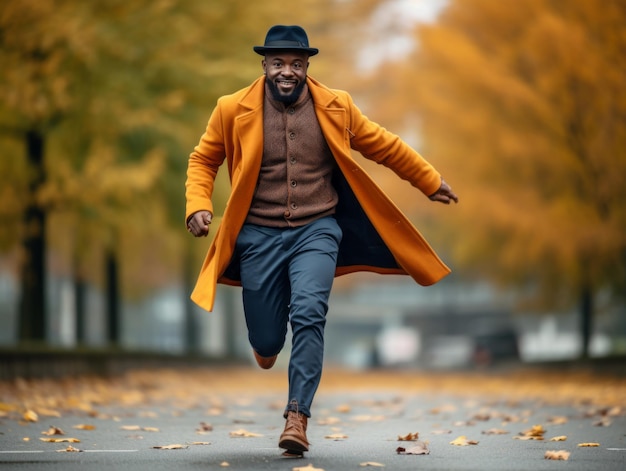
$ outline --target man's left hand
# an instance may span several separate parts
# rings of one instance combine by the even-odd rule
[[[450,204],[451,200],[458,204],[458,196],[454,193],[449,185],[442,179],[441,181],[441,185],[437,191],[428,197],[432,201],[437,201],[446,204]]]

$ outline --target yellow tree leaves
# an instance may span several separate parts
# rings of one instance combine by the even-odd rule
[[[571,295],[587,282],[595,291],[603,286],[618,291],[626,279],[622,256],[626,247],[626,186],[623,182],[626,171],[626,66],[626,39],[621,31],[626,18],[626,4],[610,0],[601,8],[589,0],[497,2],[489,0],[450,0],[437,22],[415,28],[415,52],[390,66],[381,67],[379,86],[389,82],[389,69],[394,69],[394,86],[371,108],[388,110],[389,127],[411,126],[407,133],[421,132],[422,150],[458,192],[462,202],[444,225],[434,223],[448,238],[456,266],[491,275],[496,282],[532,282],[545,288],[545,301],[556,301],[554,285]]]

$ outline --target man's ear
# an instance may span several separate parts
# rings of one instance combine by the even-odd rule
[[[264,58],[261,63],[262,65],[263,70],[263,74],[266,75],[266,61]]]

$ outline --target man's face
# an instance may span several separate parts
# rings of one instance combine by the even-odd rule
[[[308,65],[308,54],[303,52],[295,51],[278,51],[280,52],[267,53],[262,63],[264,72],[266,76],[266,80],[269,84],[275,99],[288,104],[294,103],[300,95],[306,81]]]

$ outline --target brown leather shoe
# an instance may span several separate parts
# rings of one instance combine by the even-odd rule
[[[307,439],[306,433],[308,418],[304,414],[294,411],[288,411],[286,421],[285,428],[279,439],[279,447],[286,450],[287,454],[300,455],[309,450],[309,443]]]
[[[262,369],[270,369],[275,363],[278,355],[275,355],[271,357],[263,357],[261,356],[253,349],[254,356],[257,363]]]

